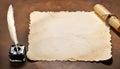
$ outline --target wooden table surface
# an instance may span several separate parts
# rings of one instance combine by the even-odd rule
[[[120,34],[115,31],[111,27],[111,32],[110,32],[112,36],[111,39],[112,37],[111,43],[112,41],[112,53],[113,57],[110,60],[97,62],[79,62],[81,61],[71,62],[68,61],[64,62],[57,61],[51,62],[43,61],[35,62],[31,62],[27,60],[25,63],[10,63],[9,60],[8,54],[10,45],[13,44],[13,43],[10,38],[9,32],[7,26],[7,18],[6,20],[8,6],[12,3],[14,8],[14,13],[16,25],[17,33],[20,44],[22,44],[28,47],[28,43],[29,25],[30,21],[29,16],[32,11],[68,11],[93,11],[93,6],[98,3],[105,5],[111,12],[115,14],[120,18],[120,0],[13,0],[11,3],[11,0],[0,0],[0,69],[120,69]]]

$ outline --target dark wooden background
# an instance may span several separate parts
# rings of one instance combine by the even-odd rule
[[[20,44],[22,44],[26,46],[26,47],[28,46],[28,42],[29,26],[30,19],[29,18],[29,14],[33,11],[37,10],[38,11],[83,11],[81,10],[88,11],[93,11],[93,6],[98,3],[105,5],[111,12],[115,14],[120,18],[120,0],[11,0],[13,1],[9,0],[0,0],[0,69],[120,69],[120,34],[115,31],[111,27],[111,32],[110,32],[112,36],[111,39],[112,37],[111,43],[112,41],[112,53],[113,57],[110,60],[97,62],[68,62],[70,61],[62,62],[58,61],[50,62],[45,61],[33,62],[28,61],[28,60],[24,63],[10,63],[9,60],[8,53],[10,45],[13,44],[13,43],[10,38],[9,32],[7,26],[7,20],[6,18],[8,6],[9,6],[11,2],[13,5],[14,9],[14,13],[16,25],[17,33]]]

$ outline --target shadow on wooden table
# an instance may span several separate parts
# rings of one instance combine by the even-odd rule
[[[101,63],[107,65],[111,65],[113,63],[113,59],[111,57],[110,59],[103,61],[95,62],[97,63]]]
[[[112,31],[120,37],[120,33],[115,30],[115,29],[111,27]]]
[[[26,64],[26,62],[16,63],[11,63],[10,61],[9,65],[10,63],[10,67],[11,69],[14,68],[20,68],[25,66]]]
[[[110,58],[110,59],[103,61],[97,61],[99,62],[93,61],[68,61],[70,60],[66,61],[57,61],[59,60],[53,61],[39,61],[42,62],[80,62],[89,63],[87,62],[94,63],[101,63],[105,65],[111,65],[113,62],[113,58]],[[38,61],[29,60],[28,58],[28,62],[34,63],[35,62],[40,62]]]

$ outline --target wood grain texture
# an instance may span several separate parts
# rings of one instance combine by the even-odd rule
[[[0,69],[120,69],[120,34],[115,31],[115,30],[111,28],[112,41],[112,53],[113,57],[109,60],[108,61],[94,62],[68,62],[70,61],[65,62],[61,62],[57,61],[53,62],[42,62],[44,61],[37,62],[33,62],[27,61],[23,64],[14,63],[10,63],[8,57],[8,53],[10,45],[13,44],[13,43],[10,38],[9,33],[7,26],[7,11],[9,4],[11,3],[13,4],[15,20],[17,29],[18,39],[21,45],[22,44],[28,46],[28,42],[29,26],[30,21],[29,19],[29,15],[31,12],[36,10],[41,11],[77,11],[82,10],[87,11],[91,11],[93,10],[93,6],[98,3],[105,5],[111,12],[115,14],[120,18],[120,13],[119,15],[120,10],[119,5],[120,7],[120,1],[118,0],[14,0],[11,2],[11,0],[0,0]]]

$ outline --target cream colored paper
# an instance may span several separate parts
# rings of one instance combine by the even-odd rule
[[[95,61],[106,60],[112,57],[111,52],[111,41],[110,43],[111,37],[109,28],[103,21],[98,18],[94,12],[85,12],[81,11],[71,12],[64,11],[58,12],[41,12],[35,11],[30,14],[30,23],[29,42],[28,40],[29,44],[28,48],[27,57],[31,60],[40,60],[53,61],[57,60],[64,61],[71,60],[69,61],[74,61],[78,60],[83,61]]]

